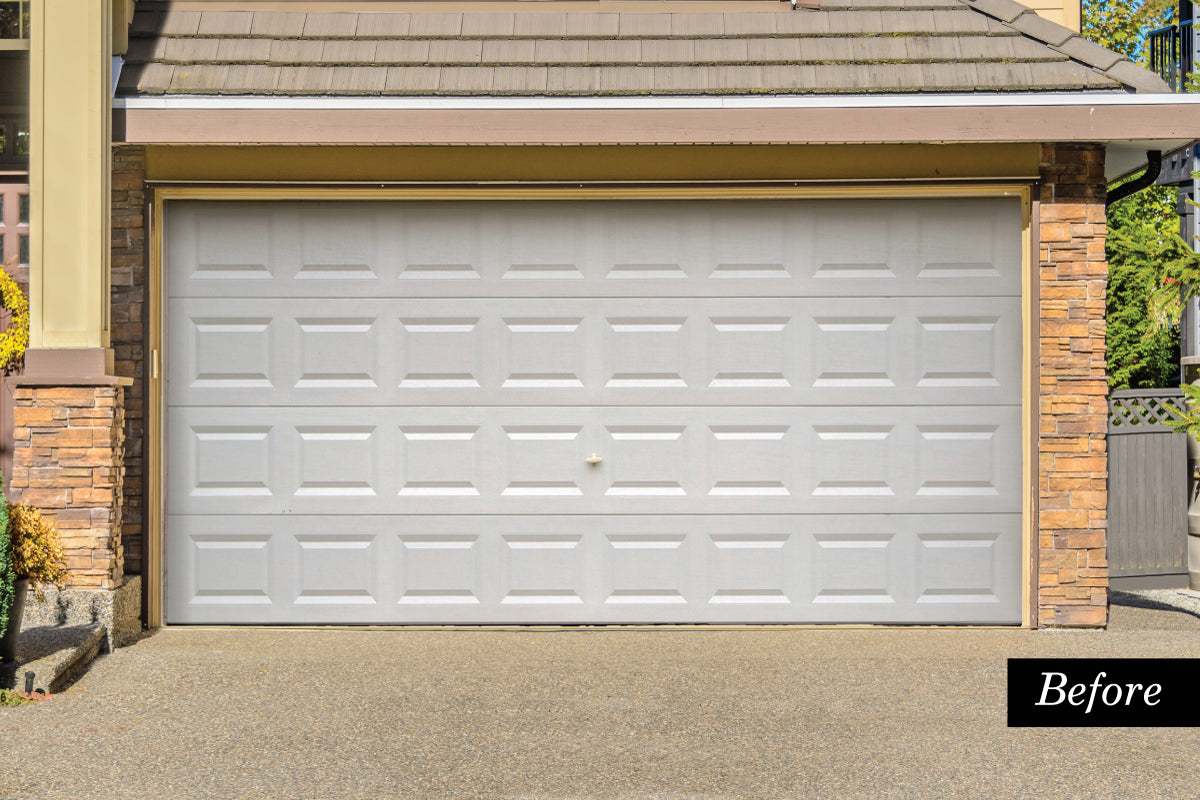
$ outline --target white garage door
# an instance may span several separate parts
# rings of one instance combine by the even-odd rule
[[[1018,199],[172,203],[167,218],[167,620],[174,623],[1019,622],[1021,618],[1021,225]]]

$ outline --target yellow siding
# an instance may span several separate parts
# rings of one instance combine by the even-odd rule
[[[111,0],[35,0],[32,7],[30,138],[31,255],[30,272],[31,348],[93,348],[109,346],[108,281],[110,242],[109,212],[110,180]]]
[[[1040,15],[1052,21],[1065,26],[1077,32],[1081,30],[1081,0],[1024,0],[1024,4],[1035,10]]]

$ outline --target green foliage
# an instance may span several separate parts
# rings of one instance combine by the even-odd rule
[[[1175,19],[1177,5],[1176,0],[1084,0],[1082,7],[1082,35],[1111,50],[1124,54],[1133,61],[1145,65],[1148,61],[1145,34],[1173,23]]]
[[[1174,322],[1161,323],[1169,318],[1163,307],[1173,296],[1178,304],[1178,284],[1168,282],[1170,267],[1190,254],[1178,236],[1178,218],[1176,210],[1176,190],[1169,187],[1151,187],[1111,206],[1108,211],[1109,233],[1106,250],[1109,267],[1109,285],[1106,305],[1108,381],[1112,389],[1157,388],[1178,385],[1179,337]]]
[[[34,702],[34,700],[23,692],[4,689],[0,689],[0,706],[16,706]]]
[[[1109,207],[1106,255],[1109,262],[1109,284],[1106,305],[1108,381],[1112,389],[1139,388],[1159,388],[1177,385],[1179,348],[1177,328],[1179,305],[1178,276],[1171,274],[1191,252],[1178,237],[1177,190],[1170,187],[1151,187]],[[1082,8],[1082,33],[1086,37],[1145,66],[1148,62],[1147,33],[1174,23],[1177,9],[1176,0],[1084,0]]]
[[[1184,384],[1179,388],[1183,390],[1186,407],[1185,411],[1180,411],[1169,405],[1166,405],[1167,410],[1176,418],[1172,420],[1164,420],[1166,424],[1175,430],[1183,432],[1200,442],[1200,386],[1189,384]]]
[[[7,505],[0,496],[0,632],[7,629],[9,615],[15,599],[14,583],[16,579],[11,550],[9,545]],[[3,489],[3,476],[0,474],[0,493]]]

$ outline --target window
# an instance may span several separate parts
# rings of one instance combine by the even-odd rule
[[[0,183],[0,264],[14,261],[22,267],[27,266],[30,258],[30,215],[29,188],[28,184]],[[20,275],[24,270],[17,270],[16,274]]]
[[[0,39],[30,39],[30,0],[0,0]]]
[[[0,116],[0,163],[11,163],[24,164],[28,162],[29,154],[29,123],[20,117]]]

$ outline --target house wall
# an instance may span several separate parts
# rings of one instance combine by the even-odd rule
[[[1081,9],[1082,3],[1078,0],[1026,0],[1023,4],[1031,8],[1043,17],[1078,32],[1081,30]]]
[[[807,163],[810,170],[821,170],[840,155],[860,166],[890,164],[916,178],[921,170],[938,169],[940,177],[982,175],[990,171],[1038,183],[1034,231],[1038,278],[1037,321],[1033,357],[1039,369],[1036,377],[1037,429],[1032,438],[1036,458],[1036,540],[1031,547],[1033,619],[1041,626],[1092,626],[1105,624],[1107,603],[1107,562],[1105,560],[1106,497],[1106,384],[1104,375],[1105,201],[1102,145],[1002,146],[1000,149],[976,148],[976,162],[952,147],[914,146],[902,154],[830,147],[815,159],[812,148],[774,148],[767,160],[753,158],[741,163],[742,173],[755,179],[770,172],[802,176]],[[243,180],[284,180],[297,178],[296,170],[316,169],[325,181],[371,165],[391,180],[451,178],[454,170],[465,170],[472,157],[457,147],[437,173],[437,148],[423,148],[421,160],[408,160],[394,149],[359,150],[347,159],[353,148],[312,150],[303,161],[288,157],[287,148],[150,148],[118,146],[113,154],[113,343],[117,373],[134,381],[128,389],[124,424],[126,478],[122,535],[127,573],[142,573],[147,567],[148,523],[143,503],[146,453],[145,398],[146,229],[143,182],[150,168],[150,178],[172,180],[228,179],[229,162],[241,163]],[[723,158],[716,148],[627,148],[655,151],[649,161],[663,174],[682,169],[699,170],[708,178],[727,177],[726,171],[749,151],[728,151]],[[553,173],[570,160],[564,148],[545,148],[550,160],[529,151],[527,163]],[[597,152],[590,162],[596,178],[610,178],[614,163],[629,172],[629,152],[623,158]],[[487,153],[489,163],[517,168],[510,160]],[[527,151],[541,148],[519,148],[523,160]]]
[[[141,574],[143,570],[144,486],[145,355],[144,351],[146,266],[145,261],[145,149],[140,147],[114,147],[112,186],[111,335],[115,374],[133,381],[125,390],[124,405],[125,472],[121,534],[125,552],[125,571],[131,574]]]

